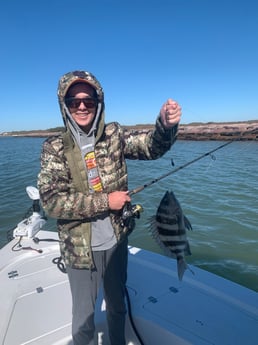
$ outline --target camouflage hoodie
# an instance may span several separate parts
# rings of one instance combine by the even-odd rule
[[[133,229],[121,225],[121,212],[110,211],[108,203],[108,193],[119,190],[128,190],[127,169],[125,159],[134,159],[145,160],[158,159],[169,150],[176,138],[177,126],[167,131],[163,126],[158,116],[154,130],[130,131],[123,128],[116,122],[105,124],[104,119],[104,95],[101,85],[91,73],[80,71],[64,74],[60,80],[58,90],[58,97],[61,111],[66,129],[65,133],[59,136],[48,138],[43,145],[41,157],[41,170],[38,177],[38,186],[43,207],[49,216],[57,219],[61,253],[66,265],[76,268],[89,268],[93,267],[91,243],[91,224],[94,219],[109,215],[118,242],[122,239]],[[103,189],[101,192],[91,193],[89,189],[87,173],[80,149],[74,138],[72,127],[69,122],[68,110],[64,102],[66,93],[71,85],[82,80],[95,88],[98,97],[99,103],[93,129],[95,137],[95,153],[97,166]]]

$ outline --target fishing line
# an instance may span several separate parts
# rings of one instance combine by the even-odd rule
[[[242,153],[247,151],[249,147],[250,146],[255,142],[251,140],[249,141],[247,141],[243,143],[243,141],[241,147],[238,147],[238,153],[241,154],[242,154]]]
[[[212,154],[211,153],[210,158],[211,158],[209,164],[206,168],[204,172],[206,175],[207,173],[213,165],[216,160],[216,156]]]
[[[209,151],[190,161],[176,168],[169,172],[164,174],[157,178],[149,182],[130,191],[129,190],[129,194],[130,196],[136,194],[155,183],[156,183],[165,178],[175,173],[180,170],[181,170],[194,163],[210,155],[212,156],[210,157],[215,157],[211,154],[213,153],[236,141],[235,139],[230,141],[229,141],[219,146],[214,149]]]

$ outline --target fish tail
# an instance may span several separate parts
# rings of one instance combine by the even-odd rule
[[[180,258],[177,261],[177,263],[178,277],[181,282],[185,271],[188,267],[186,262],[185,262],[184,258]]]

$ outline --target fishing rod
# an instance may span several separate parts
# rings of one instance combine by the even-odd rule
[[[211,155],[214,152],[218,150],[219,150],[235,141],[236,140],[231,140],[219,146],[214,149],[209,151],[194,159],[176,168],[169,172],[164,174],[157,178],[149,182],[130,191],[129,190],[129,194],[130,196],[136,194],[155,183],[163,179],[192,164],[202,159],[207,156]]]

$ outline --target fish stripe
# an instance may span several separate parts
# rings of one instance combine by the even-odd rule
[[[176,246],[178,247],[183,246],[185,249],[186,245],[186,241],[163,241],[163,243],[167,246],[173,246],[171,247]]]
[[[176,229],[176,231],[171,231],[171,229],[162,227],[160,226],[156,227],[158,228],[158,232],[160,235],[169,236],[176,236],[185,235],[185,233],[186,233],[184,229]],[[175,235],[173,235],[173,232],[175,232]]]
[[[162,222],[163,224],[167,224],[174,225],[179,223],[178,221],[178,217],[166,217],[166,215],[164,216],[163,214],[159,214],[156,218],[157,223],[158,222]]]
[[[163,225],[165,224],[158,224],[157,223],[156,228],[158,232],[159,233],[163,231],[169,231],[171,235],[176,234],[178,233],[179,229],[178,227],[173,227],[166,225],[168,224]]]
[[[164,242],[170,242],[176,244],[177,242],[180,246],[180,243],[182,243],[186,244],[186,240],[180,236],[160,236],[160,239]]]

